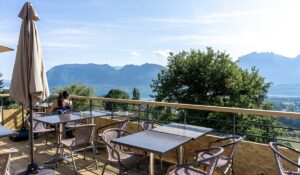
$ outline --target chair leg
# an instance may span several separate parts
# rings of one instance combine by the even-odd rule
[[[58,144],[56,150],[56,169],[58,166],[59,154],[60,144]]]
[[[160,163],[160,167],[161,175],[165,174],[163,172],[163,166],[162,157],[163,156],[159,155]]]
[[[104,175],[105,170],[108,163],[108,161],[106,161],[103,168],[102,173],[101,175]]]
[[[97,161],[96,156],[96,149],[94,143],[93,142],[91,143],[93,151],[93,156],[95,163],[95,168],[98,169]]]
[[[48,145],[48,133],[49,135],[48,131],[46,134],[45,132],[46,141],[46,145]]]
[[[232,171],[232,175],[236,175],[236,172],[234,168],[232,167],[231,166]]]
[[[84,149],[84,160],[86,160],[86,149]]]
[[[77,170],[74,157],[73,152],[73,151],[70,147],[69,149],[71,156],[74,169],[74,173],[77,174]]]

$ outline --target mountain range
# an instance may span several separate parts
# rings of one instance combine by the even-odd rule
[[[144,99],[148,98],[152,93],[150,85],[153,79],[157,79],[157,75],[164,67],[156,64],[130,65],[126,65],[122,67],[115,67],[105,64],[101,65],[95,64],[67,64],[56,66],[47,71],[47,75],[50,88],[61,87],[75,83],[83,83],[96,89],[96,95],[103,95],[113,88],[119,88],[125,90],[130,94],[133,88],[135,87],[139,88],[141,95]],[[290,58],[270,52],[256,53],[258,52],[252,52],[252,53],[242,56],[238,59],[237,64],[243,69],[251,70],[252,66],[259,69],[259,74],[266,78],[266,82],[271,82],[273,83],[269,91],[269,96],[300,96],[300,55],[294,58]],[[9,81],[4,81],[4,86],[9,87]]]
[[[273,82],[272,86],[269,91],[269,95],[284,96],[300,96],[300,56],[294,57],[296,58],[291,58],[283,56],[270,52],[257,53],[256,51],[251,53],[243,56],[238,59],[237,63],[241,68],[251,70],[252,67],[255,67],[259,69],[259,74],[266,78],[266,82]]]
[[[56,66],[51,69],[47,72],[47,76],[50,87],[62,87],[71,84],[76,83],[80,83],[96,88],[96,95],[105,95],[110,89],[115,88],[119,88],[131,93],[132,89],[135,87],[139,89],[142,97],[148,99],[152,92],[150,86],[152,80],[157,78],[157,75],[164,67],[160,65],[152,64],[144,64],[139,66],[135,65],[126,65],[122,67],[113,67],[106,64],[102,65],[92,64],[67,64],[63,65]]]

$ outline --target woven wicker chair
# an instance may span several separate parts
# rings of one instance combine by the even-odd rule
[[[144,155],[131,152],[124,151],[122,147],[122,146],[112,143],[111,140],[115,138],[119,138],[126,135],[126,134],[130,134],[129,132],[121,129],[112,128],[114,129],[109,129],[105,131],[101,135],[103,140],[106,145],[108,157],[103,168],[102,175],[104,174],[107,165],[109,164],[115,166],[119,167],[119,174],[123,174],[123,173],[139,164],[144,160],[146,159],[146,156]]]
[[[296,162],[290,159],[281,153],[278,149],[278,147],[284,148],[289,150],[293,152],[298,155],[300,155],[300,151],[297,150],[291,147],[278,143],[274,142],[270,142],[269,145],[274,154],[278,170],[279,175],[300,175],[300,166],[299,162]],[[284,170],[283,164],[282,163],[282,159],[297,169],[297,171],[288,171]]]
[[[55,131],[55,129],[47,126],[45,123],[40,122],[33,120],[33,132],[34,134],[38,134],[42,133],[45,134],[46,140],[45,138],[46,142],[46,146],[48,143],[48,139],[49,133]],[[33,117],[40,117],[40,114],[34,114]],[[27,123],[29,127],[30,125],[30,123],[27,119]]]
[[[144,121],[142,124],[142,128],[144,131],[153,129],[154,128],[158,126],[162,126],[162,124],[158,122],[154,121]]]
[[[92,134],[95,126],[95,124],[84,124],[86,125],[81,125],[75,128],[74,127],[74,131],[75,137],[70,139],[61,140],[61,141],[60,145],[58,145],[56,154],[57,156],[56,166],[58,166],[59,152],[60,147],[69,149],[71,156],[75,175],[77,172],[77,170],[75,161],[74,157],[74,153],[80,151],[84,151],[84,160],[86,157],[86,150],[92,148],[93,152],[93,157],[95,162],[96,170],[97,168],[97,161],[95,156],[96,154],[96,152],[92,138]]]
[[[11,155],[18,152],[17,150],[11,149],[3,149],[5,150],[0,150],[0,174],[3,175],[10,175],[10,171],[9,173],[10,167],[10,159]]]
[[[233,163],[233,159],[237,146],[237,144],[244,138],[240,136],[230,136],[232,137],[228,137],[220,139],[215,140],[209,143],[208,149],[209,148],[213,146],[214,147],[221,147],[225,150],[226,154],[219,157],[219,158],[216,165],[216,169],[219,169],[223,175],[225,175],[230,169],[232,170],[232,174],[236,174],[236,173],[232,165]],[[212,155],[209,154],[204,152],[199,152],[198,150],[194,150],[193,152],[198,153],[197,159],[200,160],[208,157]],[[207,165],[211,164],[207,161],[205,161],[201,164]]]
[[[129,120],[128,119],[124,120],[123,120],[115,122],[112,123],[98,128],[97,131],[97,135],[99,136],[96,141],[97,145],[97,151],[99,148],[104,148],[103,144],[104,145],[105,145],[103,141],[102,136],[103,131],[107,130],[108,129],[115,128],[123,130],[126,130],[127,125]],[[101,146],[102,144],[102,147]]]
[[[170,166],[167,172],[167,175],[213,175],[217,164],[218,159],[220,156],[224,151],[225,150],[221,147],[211,147],[211,148],[199,150],[200,151],[206,154],[209,154],[209,156],[205,158],[196,160],[196,161],[191,162],[180,165]],[[209,164],[206,170],[201,170],[197,168],[196,167],[202,163],[204,162],[209,162]]]

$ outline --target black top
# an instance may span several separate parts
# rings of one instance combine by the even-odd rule
[[[212,128],[201,127],[197,126],[181,124],[177,123],[172,123],[152,129],[151,130],[153,131],[167,133],[182,136],[189,137],[193,139],[195,139],[213,130]]]
[[[192,139],[191,138],[159,132],[151,131],[145,131],[141,132],[130,135],[116,139],[113,139],[112,142],[118,144],[134,148],[143,150],[149,152],[151,152],[159,154],[163,154],[169,151],[182,145],[188,141]]]

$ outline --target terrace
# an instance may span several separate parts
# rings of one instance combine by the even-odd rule
[[[109,102],[113,103],[111,111],[118,111],[122,109],[114,108],[115,104],[127,104],[130,115],[124,116],[115,115],[114,112],[109,116],[94,119],[97,128],[102,127],[115,122],[121,119],[126,118],[131,119],[126,129],[132,133],[141,132],[141,122],[145,120],[155,120],[157,115],[163,115],[157,110],[153,110],[153,107],[167,108],[173,111],[179,110],[193,110],[217,112],[218,113],[223,112],[232,114],[232,120],[228,121],[217,120],[212,122],[228,122],[231,126],[230,132],[226,131],[219,131],[218,128],[214,128],[214,132],[209,133],[195,140],[190,141],[184,145],[186,154],[190,150],[207,147],[208,142],[225,135],[230,135],[243,134],[236,131],[238,125],[235,121],[239,116],[239,114],[252,115],[258,115],[264,117],[275,117],[298,118],[300,117],[299,113],[260,110],[236,108],[196,105],[172,103],[132,100],[114,99],[95,97],[72,96],[72,100],[82,105],[82,109],[95,110],[105,110],[103,104]],[[267,144],[247,141],[247,137],[262,137],[267,142],[272,140],[284,143],[289,143],[297,147],[298,143],[297,138],[269,138],[259,135],[246,135],[246,139],[238,145],[234,159],[233,165],[237,174],[250,175],[256,174],[265,175],[270,175],[277,174],[277,169],[273,153]],[[1,148],[17,148],[20,152],[13,156],[11,163],[11,172],[24,168],[27,166],[29,160],[28,155],[28,148],[23,145],[27,145],[27,141],[19,142],[13,142],[7,138],[1,138]],[[78,169],[78,174],[101,174],[103,165],[107,157],[106,149],[99,149],[96,157],[99,165],[97,171],[93,165],[92,156],[92,151],[88,152],[87,161],[83,160],[80,153],[76,158],[76,162]],[[44,137],[39,137],[36,141],[36,160],[39,165],[43,165],[44,161],[55,154],[55,137],[51,137],[49,146],[44,145]],[[18,129],[21,125],[21,111],[17,109],[6,109],[4,107],[2,113],[2,124],[7,127],[13,129]],[[164,164],[164,172],[171,165],[177,163],[176,156],[176,151],[173,150],[162,156]],[[58,168],[55,169],[58,174],[72,174],[72,164],[64,163],[59,164]],[[139,168],[128,171],[129,174],[146,174],[145,170],[149,167],[145,164]],[[173,119],[176,118],[179,123],[186,123],[190,117],[186,115],[181,116],[175,112],[172,115]],[[288,157],[297,162],[300,157],[287,150],[283,150]],[[115,174],[119,171],[109,166],[105,173],[111,174]],[[271,126],[262,126],[261,124],[249,123],[245,123],[248,125],[250,124],[265,128],[269,130]],[[297,128],[289,128],[281,127],[281,129],[290,130],[297,130]],[[286,168],[294,170],[290,165],[286,164]],[[184,155],[188,158],[191,158],[191,155]],[[199,118],[201,124],[204,119]],[[168,123],[167,118],[163,123]],[[157,170],[159,165],[154,166]],[[1,94],[2,97],[9,96]],[[100,137],[95,134],[95,138]],[[129,114],[124,112],[124,115]],[[159,170],[154,172],[160,172]]]

